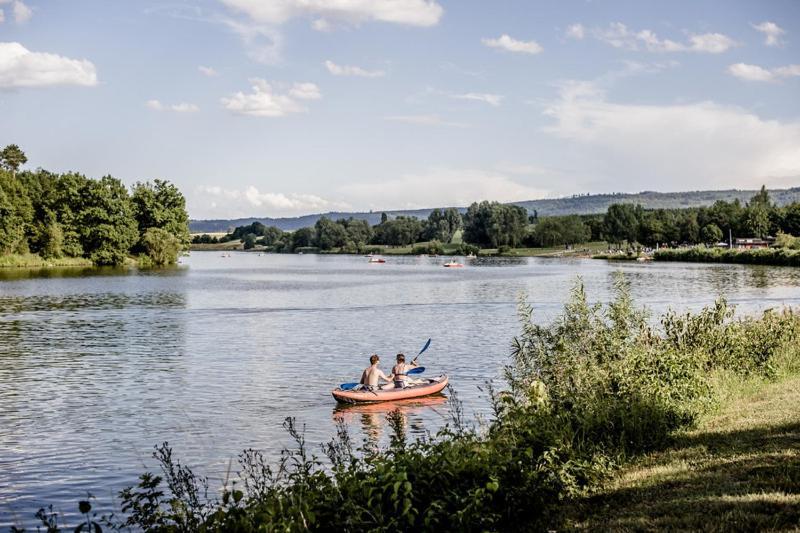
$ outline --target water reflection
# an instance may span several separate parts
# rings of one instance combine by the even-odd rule
[[[337,404],[333,411],[332,416],[334,422],[342,422],[351,428],[358,428],[368,444],[378,446],[385,443],[388,438],[389,424],[387,417],[392,412],[398,412],[405,433],[414,437],[425,437],[431,432],[431,428],[426,429],[424,417],[420,415],[429,411],[437,412],[436,407],[442,407],[447,403],[447,398],[442,392],[428,397],[369,404],[357,405],[349,405]]]

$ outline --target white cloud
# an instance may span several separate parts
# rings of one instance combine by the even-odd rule
[[[177,104],[165,105],[157,99],[151,99],[144,104],[150,109],[157,111],[171,111],[179,113],[193,113],[199,111],[199,107],[194,104],[182,102]]]
[[[20,0],[0,0],[0,5],[10,5],[14,18],[15,23],[19,24],[23,24],[30,20],[33,15],[32,9]],[[0,9],[0,23],[5,22],[5,13],[4,9]]]
[[[738,44],[735,41],[726,35],[718,33],[705,33],[707,34],[695,35],[690,36],[690,45],[688,50],[697,52],[701,52],[717,54],[724,52]]]
[[[283,37],[280,31],[271,26],[249,22],[245,22],[223,17],[214,20],[222,24],[239,36],[249,57],[257,62],[270,65],[279,63],[283,46]]]
[[[582,40],[585,36],[585,29],[583,25],[579,23],[569,25],[565,33],[566,37],[578,40]]]
[[[356,66],[338,65],[328,59],[324,63],[328,71],[335,76],[354,76],[370,78],[375,78],[384,76],[385,72],[381,70],[366,70]]]
[[[289,216],[337,210],[351,209],[350,205],[340,201],[331,201],[315,195],[295,193],[262,192],[255,186],[251,185],[243,189],[229,189],[218,186],[200,186],[195,189],[189,200],[191,213],[193,217],[219,216],[230,217],[232,212],[240,216]],[[257,208],[258,212],[254,213]]]
[[[313,83],[295,83],[289,91],[290,96],[300,99],[316,100],[321,98],[321,94],[318,87]]]
[[[432,26],[438,23],[444,10],[435,0],[273,0],[269,1],[259,0],[221,0],[225,5],[250,17],[257,22],[275,25],[282,24],[295,17],[317,17],[314,23],[315,29],[329,29],[331,21],[339,21],[350,24],[356,24],[372,21],[384,22],[415,26]]]
[[[586,174],[593,174],[597,182],[613,179],[620,190],[639,190],[651,188],[653,183],[661,183],[673,190],[724,187],[753,187],[764,183],[786,185],[786,180],[800,178],[800,123],[764,119],[741,108],[721,105],[709,101],[686,104],[646,105],[611,103],[596,85],[586,82],[572,82],[562,88],[560,98],[544,108],[544,113],[555,121],[545,131],[568,142],[573,161],[583,161]]]
[[[481,101],[495,107],[499,106],[503,98],[503,95],[482,93],[471,93],[457,94],[450,94],[450,98],[459,99]]]
[[[219,73],[212,67],[204,66],[200,65],[202,66],[198,66],[198,71],[204,75],[210,77],[214,77],[219,75]]]
[[[550,191],[536,187],[532,187],[496,170],[441,168],[431,168],[424,172],[407,174],[394,179],[385,180],[378,182],[350,184],[341,188],[341,192],[353,203],[376,209],[409,209],[436,206],[463,206],[479,200],[494,200],[502,202],[520,201],[543,197]]]
[[[759,24],[751,24],[752,27],[765,35],[765,44],[768,46],[780,46],[784,44],[781,38],[786,32],[774,22],[766,21]]]
[[[221,98],[221,102],[224,108],[236,114],[260,117],[279,117],[294,113],[307,112],[306,108],[296,100],[301,99],[309,100],[321,98],[321,94],[317,86],[312,83],[296,83],[285,93],[277,92],[268,81],[258,78],[254,78],[250,80],[253,84],[251,93],[238,92],[228,97]]]
[[[791,65],[770,69],[766,69],[760,66],[741,63],[738,63],[728,66],[728,72],[737,77],[749,81],[761,81],[770,82],[777,81],[783,78],[794,77],[800,76],[800,64]]]
[[[402,115],[388,116],[384,117],[385,120],[408,123],[411,124],[434,126],[467,127],[468,125],[464,123],[449,121],[445,120],[439,116],[434,114],[422,114],[420,115]]]
[[[735,41],[726,35],[718,33],[710,33],[690,35],[688,42],[684,43],[666,39],[660,39],[653,30],[645,29],[637,31],[630,29],[624,24],[620,22],[613,22],[606,28],[596,28],[592,30],[592,34],[595,38],[616,48],[632,50],[643,50],[662,53],[675,52],[722,53],[737,45]]]
[[[93,86],[97,84],[97,78],[95,66],[89,61],[85,59],[73,59],[50,53],[31,52],[18,42],[0,42],[0,88],[44,87],[66,85]]]
[[[511,52],[534,54],[540,53],[543,49],[536,41],[521,41],[513,38],[506,34],[502,34],[499,38],[486,38],[482,39],[482,43],[486,46],[493,48],[497,48],[504,49]]]

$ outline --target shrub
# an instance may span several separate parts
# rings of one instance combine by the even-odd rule
[[[143,235],[141,241],[147,258],[156,266],[162,266],[176,263],[181,247],[179,240],[173,235],[164,229],[152,227],[147,229]]]

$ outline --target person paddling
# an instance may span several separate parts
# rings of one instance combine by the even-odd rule
[[[397,363],[392,370],[392,375],[394,388],[405,388],[410,382],[407,372],[411,369],[418,366],[415,360],[408,364],[405,361],[405,354],[399,353],[396,357]]]
[[[370,366],[363,371],[360,383],[363,387],[371,391],[377,390],[379,387],[379,379],[387,382],[391,382],[394,376],[387,376],[377,367],[380,360],[378,354],[373,354],[370,358]]]

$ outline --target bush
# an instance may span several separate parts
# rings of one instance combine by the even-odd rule
[[[793,250],[785,248],[737,249],[729,249],[694,247],[693,248],[671,249],[661,249],[655,252],[654,259],[662,261],[682,261],[697,262],[754,264],[784,266],[800,266],[800,250]]]
[[[146,256],[154,266],[162,266],[176,263],[181,249],[181,245],[178,239],[166,230],[159,228],[148,228],[142,236],[142,244]]]

